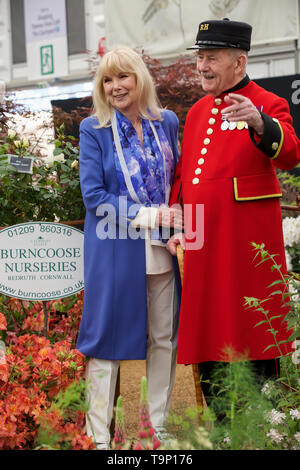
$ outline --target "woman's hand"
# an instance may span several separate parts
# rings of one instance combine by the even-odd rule
[[[158,209],[156,219],[156,224],[157,226],[168,227],[172,227],[176,229],[181,230],[183,229],[183,217],[182,210],[179,205],[178,208],[163,206],[160,206]]]
[[[177,245],[179,245],[180,244],[182,249],[185,250],[186,246],[186,237],[184,233],[176,233],[178,234],[174,234],[168,241],[166,247],[170,253],[174,256],[178,255],[177,254]]]

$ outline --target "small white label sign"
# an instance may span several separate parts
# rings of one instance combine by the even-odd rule
[[[83,242],[84,236],[83,232],[70,226],[51,222],[29,222],[8,227],[0,231],[0,293],[16,298],[35,301],[52,300],[70,296],[84,289],[83,272]]]
[[[25,0],[24,5],[26,48],[28,76],[29,80],[36,80],[53,77],[59,77],[68,75],[68,49],[67,36],[66,9],[65,0],[51,0],[51,3],[47,0]]]

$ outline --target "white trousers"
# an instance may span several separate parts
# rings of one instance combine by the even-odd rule
[[[173,271],[167,273],[152,275],[147,275],[147,329],[148,337],[147,342],[146,373],[148,384],[149,408],[152,425],[158,431],[164,427],[168,416],[175,376],[177,344],[177,304]],[[86,419],[87,434],[95,439],[96,443],[110,443],[110,427],[112,418],[116,383],[120,364],[120,360],[104,360],[90,357],[86,370],[87,390],[87,398],[89,409]]]

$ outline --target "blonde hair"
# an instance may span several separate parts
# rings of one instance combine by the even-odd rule
[[[103,84],[105,76],[110,74],[131,73],[135,75],[137,84],[138,108],[141,117],[152,120],[161,120],[161,111],[153,80],[144,62],[137,52],[126,46],[119,46],[106,53],[100,61],[94,80],[93,102],[94,108],[93,113],[98,119],[100,127],[107,127],[111,125],[111,121],[113,109],[105,94]]]

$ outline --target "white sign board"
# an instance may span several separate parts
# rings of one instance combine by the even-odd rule
[[[47,0],[25,0],[24,4],[25,24],[28,79],[34,80],[39,79],[47,79],[51,77],[58,77],[68,75],[68,52],[67,37],[65,0],[51,0],[51,3]]]
[[[29,222],[8,227],[0,231],[0,293],[13,297],[26,300],[38,301],[58,299],[72,295],[84,289],[83,274],[83,243],[84,235],[82,231],[66,225],[48,222]]]
[[[153,57],[162,58],[168,58],[175,57],[182,53],[187,53],[186,48],[195,44],[199,23],[205,21],[227,17],[232,20],[248,22],[253,26],[252,45],[257,45],[299,39],[299,19],[298,0],[251,0],[125,0],[105,0],[105,13],[106,45],[109,50],[118,44],[122,44],[135,48],[142,48]]]

